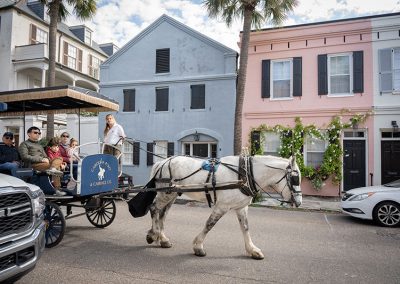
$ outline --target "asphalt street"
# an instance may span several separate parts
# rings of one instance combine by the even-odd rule
[[[125,202],[119,201],[117,205],[117,215],[115,221],[105,229],[94,228],[84,216],[67,220],[67,230],[63,240],[58,246],[46,250],[34,271],[21,279],[19,283],[203,283],[400,283],[400,228],[389,229],[375,226],[371,223],[357,220],[339,213],[281,210],[263,207],[250,207],[249,212],[250,231],[254,242],[265,254],[265,260],[254,260],[246,256],[241,232],[234,212],[227,213],[209,234],[205,242],[206,257],[193,256],[192,241],[202,228],[211,211],[203,204],[191,202],[184,204],[174,204],[166,221],[166,233],[173,243],[173,248],[166,249],[147,244],[145,238],[151,223],[149,216],[135,219],[130,216]]]

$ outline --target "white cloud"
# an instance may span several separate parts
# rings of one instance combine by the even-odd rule
[[[228,28],[224,22],[208,18],[206,8],[200,3],[203,1],[185,0],[103,0],[97,10],[96,14],[92,20],[84,23],[94,31],[94,38],[98,43],[113,42],[121,47],[154,21],[163,14],[167,14],[173,17],[177,20],[235,50],[239,50],[237,43],[239,39],[239,34],[242,26],[242,22],[235,22]],[[300,0],[294,12],[284,24],[287,25],[354,17],[375,14],[387,13],[400,11],[400,0]],[[73,25],[82,24],[73,17],[68,18],[68,24]]]

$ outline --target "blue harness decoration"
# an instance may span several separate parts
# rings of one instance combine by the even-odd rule
[[[211,172],[211,171],[215,172],[217,171],[220,164],[221,163],[219,159],[212,158],[212,159],[207,160],[203,162],[201,166],[202,170],[205,170]]]
[[[216,184],[215,172],[216,172],[220,163],[221,163],[220,160],[215,158],[210,158],[212,159],[207,160],[202,163],[201,169],[205,170],[209,172],[206,181],[206,183],[208,183],[211,177],[212,188],[214,193],[214,205],[216,202],[216,192],[215,188]],[[205,192],[209,207],[211,208],[211,206],[213,203],[209,192],[207,186],[205,188]]]

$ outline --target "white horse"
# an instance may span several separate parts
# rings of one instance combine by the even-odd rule
[[[220,163],[215,172],[215,180],[217,184],[229,182],[237,182],[239,178],[239,169],[243,169],[246,174],[240,176],[246,180],[247,190],[254,195],[256,191],[271,188],[282,196],[283,201],[299,206],[303,200],[300,187],[300,172],[294,158],[287,159],[270,156],[253,156],[243,165],[239,165],[239,156],[228,156],[220,159]],[[232,189],[216,190],[215,195],[211,188],[210,193],[213,203],[212,212],[200,234],[197,235],[193,242],[194,255],[201,256],[206,255],[203,245],[206,235],[223,215],[233,208],[236,212],[244,238],[246,252],[254,259],[263,259],[264,255],[260,249],[254,245],[250,237],[248,221],[248,207],[251,203],[253,196],[243,193],[240,188]],[[151,178],[155,178],[156,188],[167,187],[171,185],[204,185],[208,179],[209,184],[213,180],[209,176],[210,171],[201,169],[204,160],[185,156],[175,156],[157,163],[152,167]],[[152,228],[148,231],[146,239],[149,244],[155,241],[163,248],[168,248],[173,245],[164,233],[164,222],[169,209],[174,202],[178,195],[176,192],[168,193],[158,191],[156,198],[150,208],[152,220]],[[207,198],[204,192],[189,192],[183,193],[195,200],[206,202]]]

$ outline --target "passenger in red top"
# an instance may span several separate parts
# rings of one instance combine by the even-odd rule
[[[48,143],[46,149],[46,153],[50,160],[51,161],[55,160],[56,159],[63,159],[60,149],[59,143],[58,139],[54,138],[51,138]],[[67,163],[63,161],[61,165],[61,170],[65,170]]]

